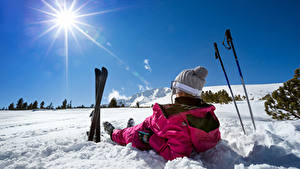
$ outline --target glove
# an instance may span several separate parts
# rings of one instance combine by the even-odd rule
[[[149,144],[149,140],[153,133],[151,132],[138,131],[139,135],[139,139],[143,142],[147,144]]]

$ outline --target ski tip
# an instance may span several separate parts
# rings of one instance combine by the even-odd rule
[[[106,68],[104,67],[103,66],[101,70],[97,68],[95,68],[95,75],[97,76],[101,75],[102,76],[107,76],[108,72]]]
[[[95,69],[95,73],[100,73],[101,72],[100,69],[96,68]]]
[[[104,67],[102,67],[102,72],[108,73],[106,72],[108,72],[106,68]]]

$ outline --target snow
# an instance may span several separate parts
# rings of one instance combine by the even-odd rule
[[[253,132],[253,127],[249,113],[248,107],[246,101],[239,101],[238,104],[245,127],[247,135],[243,134],[233,103],[225,105],[216,104],[216,112],[221,124],[220,128],[222,139],[215,147],[203,153],[193,153],[190,157],[178,158],[172,161],[166,161],[154,151],[141,151],[131,146],[131,144],[124,146],[117,145],[110,140],[109,136],[102,131],[102,143],[87,142],[86,132],[89,128],[90,122],[89,115],[92,109],[80,109],[49,111],[0,111],[0,168],[82,168],[122,168],[163,169],[180,168],[184,169],[195,168],[206,168],[210,169],[217,168],[234,168],[238,169],[247,168],[253,169],[268,168],[300,168],[300,120],[288,121],[276,121],[270,118],[264,111],[264,102],[259,100],[251,100],[252,109],[254,114],[257,130]],[[127,121],[132,116],[135,120],[136,124],[141,123],[144,119],[152,114],[151,108],[106,108],[101,110],[101,121],[109,121],[117,128],[121,128],[126,127]]]

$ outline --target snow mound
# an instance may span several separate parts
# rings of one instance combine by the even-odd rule
[[[201,161],[197,161],[190,159],[186,157],[182,158],[178,158],[171,161],[168,161],[165,166],[165,169],[172,169],[176,168],[185,169],[189,169],[193,168],[204,169],[203,165]]]

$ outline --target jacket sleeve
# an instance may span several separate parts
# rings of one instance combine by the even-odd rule
[[[173,129],[171,126],[167,131],[165,137],[160,137],[156,134],[155,133],[150,137],[149,142],[150,145],[153,149],[167,160],[172,160],[178,157],[190,156],[191,153],[193,149],[192,144],[188,135],[188,132],[186,128],[181,128],[177,126],[173,126]]]

